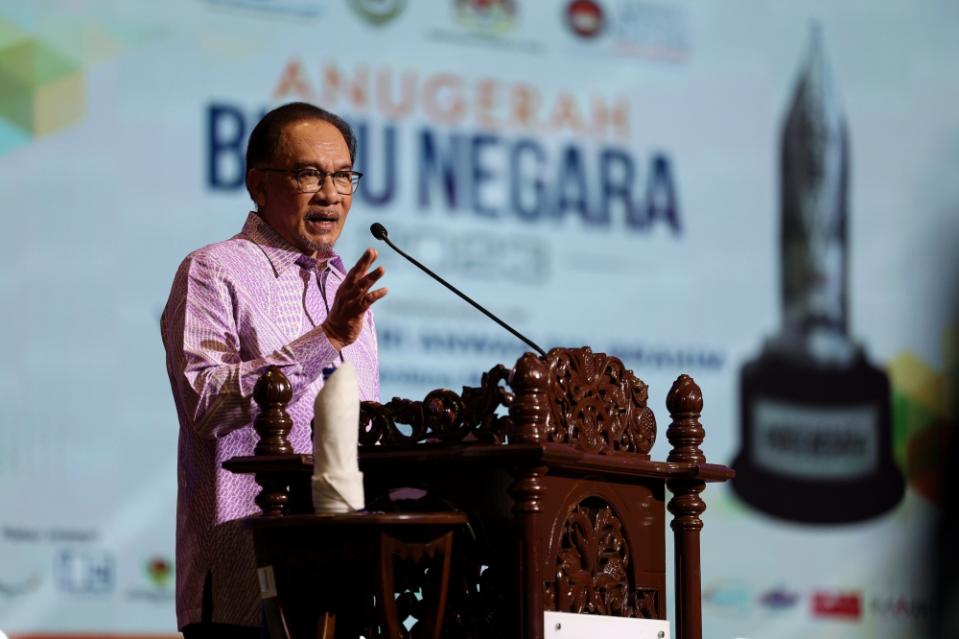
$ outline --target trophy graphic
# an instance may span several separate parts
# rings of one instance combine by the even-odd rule
[[[846,124],[826,61],[820,28],[814,24],[806,57],[781,137],[781,328],[779,334],[767,340],[758,359],[745,363],[741,371],[741,449],[733,465],[737,473],[732,485],[737,495],[759,510],[783,518],[807,523],[832,524],[864,520],[889,510],[903,497],[903,476],[893,461],[889,380],[884,371],[869,362],[864,348],[848,335],[848,141]]]

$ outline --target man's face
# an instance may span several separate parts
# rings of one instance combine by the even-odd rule
[[[323,256],[330,253],[343,228],[351,206],[352,196],[337,193],[331,178],[324,177],[320,190],[315,193],[299,193],[295,177],[289,174],[254,169],[250,174],[251,189],[261,217],[281,236],[305,254]],[[333,124],[320,120],[312,119],[291,123],[283,128],[271,168],[296,170],[310,168],[328,173],[352,169],[349,150],[343,135]]]

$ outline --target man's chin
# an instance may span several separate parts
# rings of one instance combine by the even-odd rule
[[[323,242],[310,237],[300,237],[300,248],[311,253],[316,253],[317,257],[327,257],[333,253],[334,246],[334,242]]]

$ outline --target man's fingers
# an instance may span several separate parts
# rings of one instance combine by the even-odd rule
[[[324,328],[332,343],[336,342],[338,348],[353,343],[362,330],[365,314],[372,304],[385,296],[388,291],[385,287],[371,291],[367,290],[384,275],[385,269],[381,266],[367,273],[377,256],[375,249],[368,248],[349,272],[337,292],[328,318],[324,323]]]
[[[363,276],[377,258],[377,253],[375,249],[371,248],[367,248],[361,256],[354,268],[357,272],[357,276]]]
[[[385,271],[384,267],[380,266],[366,275],[361,279],[356,282],[356,285],[359,289],[364,290],[368,289],[384,275]]]
[[[367,248],[353,267],[349,271],[345,279],[347,281],[354,281],[366,275],[366,272],[376,259],[378,254],[374,248]]]
[[[364,297],[364,302],[367,308],[372,305],[372,304],[386,296],[388,292],[388,289],[384,287],[367,293]]]

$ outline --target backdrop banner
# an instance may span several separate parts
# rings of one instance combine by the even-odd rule
[[[928,550],[941,502],[940,479],[956,414],[959,251],[959,85],[955,78],[959,13],[951,3],[640,0],[182,0],[166,3],[50,0],[0,6],[0,183],[7,227],[0,265],[4,333],[10,338],[0,365],[0,630],[6,632],[173,633],[177,422],[158,324],[177,265],[190,250],[235,235],[252,205],[243,185],[247,134],[265,110],[288,101],[308,100],[346,117],[359,134],[357,169],[365,174],[337,250],[352,265],[367,246],[378,246],[390,295],[376,305],[383,395],[420,399],[432,388],[473,385],[496,363],[511,365],[526,347],[373,239],[368,226],[382,222],[391,239],[544,347],[585,345],[618,356],[647,383],[661,429],[653,457],[666,457],[666,392],[679,373],[690,373],[703,389],[706,457],[738,469],[733,484],[707,488],[703,536],[703,613],[706,638],[925,637],[931,603]]]

